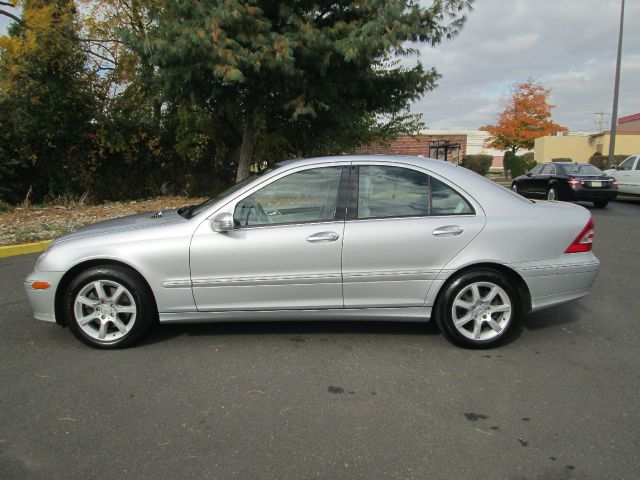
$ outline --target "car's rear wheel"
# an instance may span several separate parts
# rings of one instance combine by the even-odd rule
[[[549,187],[548,191],[547,192],[547,200],[552,200],[550,201],[557,200],[558,200],[558,193],[556,187]]]
[[[464,273],[447,285],[436,307],[436,322],[445,336],[454,343],[467,348],[491,348],[505,340],[519,318],[520,312],[520,299],[517,292],[503,274],[493,270],[477,270]]]
[[[112,266],[98,266],[87,269],[74,278],[66,289],[63,299],[63,308],[66,324],[77,338],[90,346],[103,349],[122,348],[132,345],[146,333],[157,317],[155,303],[147,286],[136,273],[122,267]]]
[[[595,200],[593,203],[596,208],[605,208],[608,204],[608,200]]]

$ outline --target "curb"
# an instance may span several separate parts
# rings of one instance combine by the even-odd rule
[[[0,258],[12,257],[13,256],[28,254],[41,252],[45,250],[51,242],[53,240],[48,240],[32,243],[4,246],[0,246]]]

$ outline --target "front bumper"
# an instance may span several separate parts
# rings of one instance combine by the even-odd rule
[[[56,322],[55,311],[55,294],[58,286],[65,272],[41,272],[36,270],[27,277],[24,282],[24,286],[29,302],[34,313],[34,318],[40,320],[50,322]],[[32,288],[33,282],[47,282],[50,284],[49,288],[42,290]]]
[[[600,262],[591,251],[582,253],[564,254],[561,257],[533,262],[529,262],[513,265],[520,274],[528,286],[531,298],[532,311],[553,306],[580,298],[588,294],[598,274]]]

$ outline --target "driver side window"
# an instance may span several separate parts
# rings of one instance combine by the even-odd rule
[[[636,157],[630,157],[626,159],[618,166],[618,170],[630,170],[632,169],[635,158]]]
[[[267,185],[256,192],[241,200],[236,206],[234,212],[234,223],[239,227],[278,224],[329,221],[333,220],[336,212],[338,192],[343,167],[339,166],[314,168],[296,172],[279,179]]]

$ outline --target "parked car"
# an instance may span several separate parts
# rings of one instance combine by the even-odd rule
[[[539,198],[551,200],[570,201],[584,201],[593,202],[596,207],[601,208],[606,207],[609,201],[616,198],[618,191],[618,184],[614,178],[592,165],[566,162],[551,162],[538,165],[524,175],[515,178],[512,183],[512,190],[528,198]]]
[[[55,240],[37,262],[24,284],[37,319],[66,325],[79,340],[100,349],[131,346],[155,323],[255,320],[354,319],[423,321],[433,318],[450,341],[466,347],[491,347],[504,340],[522,314],[586,296],[597,275],[600,263],[591,252],[594,227],[588,209],[558,202],[532,202],[468,170],[442,161],[411,157],[371,156],[344,156],[286,161],[243,181],[200,205],[115,219],[80,228]]]
[[[631,156],[624,160],[621,164],[612,166],[612,169],[606,170],[606,174],[612,177],[617,181],[619,192],[628,195],[640,195],[640,154],[636,154]]]

